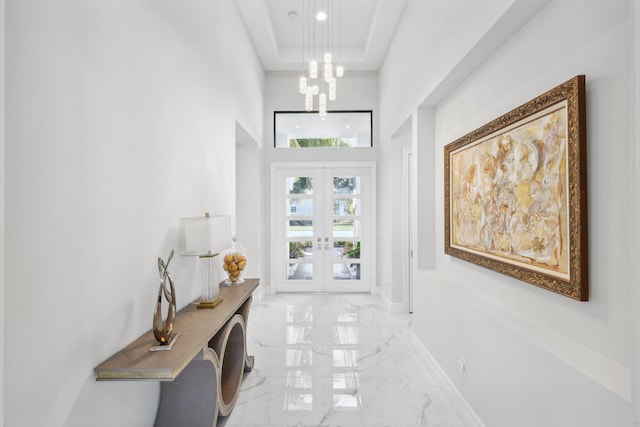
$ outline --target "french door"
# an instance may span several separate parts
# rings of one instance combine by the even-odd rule
[[[274,165],[272,177],[272,226],[272,284],[276,291],[297,292],[370,292],[374,280],[375,242],[372,235],[374,221],[375,169],[373,164],[353,166],[340,166],[333,164],[296,167]]]

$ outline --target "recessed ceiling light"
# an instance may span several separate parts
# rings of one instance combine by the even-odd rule
[[[319,21],[324,21],[327,19],[327,15],[326,12],[322,11],[319,11],[316,15],[316,19]]]

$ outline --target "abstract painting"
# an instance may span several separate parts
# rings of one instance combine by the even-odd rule
[[[585,76],[578,76],[450,144],[445,147],[445,253],[477,264],[578,300],[588,300],[588,284],[586,184]]]

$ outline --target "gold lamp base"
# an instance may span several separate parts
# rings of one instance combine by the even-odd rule
[[[198,309],[205,308],[214,308],[219,304],[222,302],[223,298],[221,296],[217,296],[213,301],[203,302],[198,302],[197,307]]]

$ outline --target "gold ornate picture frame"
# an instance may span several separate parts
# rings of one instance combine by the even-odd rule
[[[444,147],[445,253],[580,301],[588,300],[588,269],[585,76],[579,75]]]

